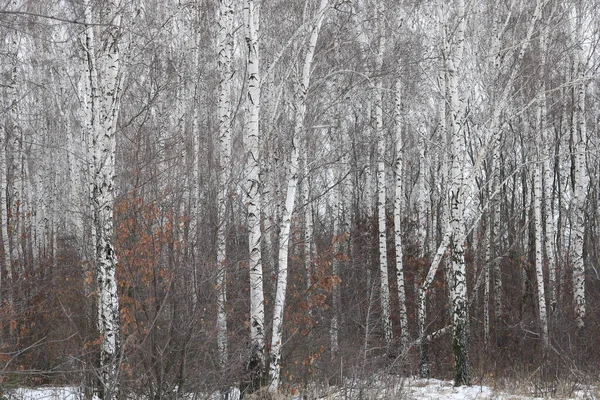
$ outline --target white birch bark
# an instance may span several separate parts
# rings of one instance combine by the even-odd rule
[[[12,270],[10,252],[10,243],[8,230],[9,222],[8,213],[9,207],[6,196],[7,190],[7,173],[6,150],[7,136],[4,124],[0,124],[0,214],[1,232],[3,248],[3,266],[7,276],[2,276],[0,268],[0,290],[4,290],[7,283],[9,284],[12,279],[11,272]],[[11,304],[10,290],[7,290],[7,303]]]
[[[401,345],[404,350],[407,347],[409,338],[404,275],[402,236],[401,218],[402,214],[403,182],[403,156],[402,125],[402,110],[401,83],[398,78],[395,85],[395,111],[394,115],[395,125],[395,181],[394,204],[394,230],[396,265],[396,276],[399,304],[399,316],[401,328]]]
[[[385,132],[383,128],[383,83],[380,77],[376,84],[374,108],[375,108],[375,129],[377,140],[377,202],[378,228],[379,265],[380,275],[380,298],[381,304],[383,329],[385,344],[388,351],[390,351],[393,339],[393,334],[391,316],[391,308],[388,269],[387,250],[386,205],[386,186],[385,153],[386,147]],[[383,63],[383,58],[386,44],[385,42],[384,29],[382,28],[380,32],[379,44],[375,62],[375,67],[378,72],[382,71]],[[383,18],[383,14],[379,12],[379,18]],[[383,20],[378,22],[383,26]]]
[[[452,44],[449,35],[445,41],[446,69],[448,76],[449,110],[450,115],[451,143],[450,198],[450,215],[451,237],[450,236],[452,279],[451,285],[452,295],[453,344],[455,363],[455,386],[471,385],[471,376],[468,349],[469,344],[468,329],[469,318],[467,298],[466,267],[464,255],[465,223],[465,200],[471,185],[465,183],[464,170],[466,166],[466,151],[464,137],[464,122],[459,91],[458,70],[462,62],[465,32],[465,5],[464,0],[458,0],[455,5],[455,9],[458,22],[454,32]]]
[[[541,28],[540,37],[540,55],[541,83],[539,108],[540,116],[540,135],[542,150],[541,155],[543,158],[543,184],[545,224],[544,244],[548,265],[549,285],[549,296],[550,316],[556,311],[557,305],[557,293],[556,270],[554,238],[556,230],[554,224],[553,199],[554,143],[552,139],[552,135],[548,128],[547,119],[546,72],[546,58],[548,34],[548,25],[544,24]]]
[[[287,288],[288,262],[289,243],[291,224],[291,219],[294,209],[296,193],[298,182],[299,156],[299,149],[298,144],[304,132],[304,120],[306,112],[306,99],[310,82],[311,70],[318,37],[328,3],[328,0],[321,0],[314,25],[310,36],[308,46],[302,66],[302,71],[295,95],[295,110],[294,129],[291,139],[291,154],[287,174],[288,179],[286,196],[283,210],[279,236],[277,286],[274,306],[273,327],[270,356],[270,377],[269,392],[277,392],[280,380],[281,354],[283,335],[283,323],[285,300]]]
[[[188,231],[192,241],[195,245],[191,247],[189,260],[193,262],[191,269],[191,278],[192,306],[196,308],[198,301],[198,291],[199,287],[196,257],[196,253],[199,247],[198,224],[200,209],[200,201],[201,193],[200,188],[202,164],[201,145],[200,120],[200,92],[201,86],[197,76],[194,88],[194,99],[192,107],[192,124],[191,128],[192,138],[192,153],[193,157],[191,177],[191,193]],[[202,13],[201,3],[197,3],[194,12],[195,18],[193,31],[194,35],[194,73],[199,75],[201,54],[200,47],[203,39],[201,34],[200,21]]]
[[[548,345],[548,325],[544,284],[543,263],[543,241],[542,200],[542,172],[537,165],[533,172],[534,197],[533,207],[534,205],[535,239],[535,263],[537,287],[538,299],[538,310],[540,322],[541,336],[542,342],[546,348]],[[537,116],[538,126],[539,126],[541,114],[538,110]],[[538,145],[538,149],[541,147]]]
[[[113,243],[114,222],[113,215],[115,196],[115,166],[116,138],[115,134],[120,104],[121,64],[119,44],[121,16],[119,12],[120,4],[114,1],[107,3],[102,15],[113,24],[102,32],[100,51],[96,59],[94,48],[94,35],[91,4],[86,0],[85,5],[86,39],[86,54],[90,75],[88,119],[93,151],[93,188],[91,199],[93,205],[96,242],[96,267],[98,290],[98,328],[101,335],[100,374],[104,399],[114,399],[118,393],[118,360],[120,349],[120,337],[119,308],[116,277],[117,259]]]
[[[216,288],[218,292],[217,299],[217,343],[221,368],[227,367],[228,357],[227,322],[226,301],[227,297],[226,292],[227,286],[226,261],[227,263],[226,246],[227,220],[226,213],[229,194],[229,181],[231,166],[231,107],[230,103],[232,72],[233,42],[233,19],[234,9],[232,0],[221,0],[219,5],[218,50],[218,65],[220,84],[218,106],[219,136],[219,170],[217,199],[218,215],[217,244],[217,283]]]
[[[250,330],[251,354],[247,368],[250,375],[252,390],[257,389],[264,377],[265,363],[264,301],[262,255],[261,249],[260,196],[260,134],[259,127],[260,105],[260,98],[259,41],[259,10],[254,0],[246,0],[244,4],[245,39],[248,51],[247,56],[247,119],[247,124],[244,134],[244,142],[247,155],[245,170],[246,188],[247,221],[249,240],[250,305]]]
[[[427,225],[428,195],[426,183],[426,154],[425,137],[427,130],[425,123],[422,123],[418,133],[419,167],[419,174],[417,188],[417,202],[416,206],[417,212],[417,242],[419,243],[420,251],[420,257],[424,258],[427,251],[426,239],[427,237]]]
[[[582,330],[585,326],[586,306],[584,249],[585,219],[587,186],[586,155],[587,132],[585,111],[586,93],[585,61],[581,42],[575,50],[575,65],[576,83],[574,87],[574,108],[573,119],[574,163],[574,206],[573,239],[572,257],[573,263],[573,292],[575,308],[575,318],[577,329]],[[578,4],[575,11],[576,17],[575,40],[582,40],[582,5]]]

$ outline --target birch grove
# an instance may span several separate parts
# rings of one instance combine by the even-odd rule
[[[511,380],[521,371],[540,390],[559,387],[556,382],[593,382],[600,322],[597,285],[600,254],[600,169],[598,120],[600,11],[599,0],[378,2],[314,0],[270,1],[56,1],[6,0],[0,9],[0,156],[0,382],[22,386],[79,384],[88,398],[158,398],[262,396],[322,397],[321,387],[338,387],[346,396],[369,396],[386,383],[374,377],[452,377],[456,387],[492,377]]]

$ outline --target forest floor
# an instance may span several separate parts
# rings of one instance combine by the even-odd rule
[[[501,385],[475,385],[468,387],[454,387],[451,381],[432,379],[404,378],[393,378],[387,377],[383,379],[376,378],[367,382],[354,381],[345,383],[344,387],[315,388],[305,396],[298,393],[271,397],[272,400],[301,400],[307,398],[311,399],[336,400],[389,400],[393,399],[406,400],[520,400],[533,399],[547,399],[600,400],[600,387],[596,385],[563,384],[553,388],[536,388],[535,385],[506,381]],[[80,388],[70,387],[44,387],[42,388],[22,388],[10,391],[4,394],[4,399],[11,400],[84,400]],[[210,395],[188,395],[185,399],[194,400],[218,400],[221,396],[216,394]],[[264,400],[270,397],[264,396],[250,396],[257,400]],[[239,390],[233,393],[232,400],[239,396]]]

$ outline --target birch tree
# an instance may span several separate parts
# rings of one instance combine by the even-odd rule
[[[544,346],[548,346],[549,342],[548,335],[548,324],[544,283],[543,264],[543,253],[544,237],[542,215],[542,198],[543,192],[542,178],[543,172],[539,168],[534,168],[533,177],[534,203],[535,241],[535,263],[537,287],[538,299],[538,308],[541,331],[541,338]],[[541,107],[536,110],[537,122],[536,127],[541,128],[543,115]],[[541,145],[537,140],[538,157],[541,152]]]
[[[586,67],[582,42],[576,42],[574,61],[574,72],[576,79],[573,89],[573,96],[574,108],[572,122],[572,133],[574,145],[574,199],[573,248],[572,252],[573,266],[573,292],[575,308],[575,321],[578,329],[582,330],[585,326],[586,306],[585,277],[584,244],[586,201],[587,185],[586,158],[587,131],[585,114],[586,108],[586,90],[587,84],[585,75]],[[577,3],[571,13],[572,24],[575,24],[573,37],[574,41],[581,41],[583,37],[582,32],[584,19],[582,5]]]
[[[100,375],[104,399],[114,399],[119,392],[118,371],[119,367],[120,343],[119,303],[116,278],[117,258],[113,241],[114,223],[113,217],[115,197],[115,175],[116,131],[120,105],[120,97],[122,78],[122,64],[119,39],[121,35],[121,4],[114,0],[107,3],[102,15],[104,20],[112,22],[100,35],[98,52],[96,53],[95,39],[91,3],[85,0],[86,41],[85,50],[89,76],[87,117],[93,152],[93,188],[90,201],[93,207],[93,219],[94,223],[96,275],[97,280],[98,328],[101,336]]]
[[[246,67],[247,99],[246,125],[244,133],[244,142],[246,153],[246,163],[244,173],[246,182],[245,191],[246,198],[249,254],[250,288],[250,357],[246,368],[250,374],[250,390],[256,390],[264,379],[265,371],[264,295],[263,286],[263,273],[261,253],[261,238],[262,234],[260,219],[261,214],[260,207],[260,138],[259,123],[261,99],[260,84],[261,86],[259,63],[259,5],[252,0],[245,0],[244,7],[245,41],[247,46],[247,63]]]
[[[395,107],[394,111],[395,133],[395,180],[394,203],[394,236],[396,263],[396,277],[399,305],[399,313],[401,329],[401,345],[404,350],[408,344],[409,336],[404,275],[402,233],[401,221],[402,211],[403,185],[403,150],[404,152],[402,137],[402,115],[403,111],[401,94],[402,90],[400,79],[397,79],[395,86]]]
[[[391,318],[391,305],[388,272],[387,247],[386,206],[386,182],[385,159],[386,140],[385,131],[383,127],[383,82],[381,77],[378,77],[375,89],[375,131],[377,139],[377,203],[379,258],[380,286],[380,297],[382,313],[382,321],[385,344],[388,351],[390,351],[393,339],[392,323]],[[380,28],[379,31],[380,36],[376,55],[375,65],[376,71],[381,72],[383,68],[383,59],[386,45],[382,10],[380,6],[377,10],[378,14]]]
[[[232,75],[233,37],[233,20],[234,8],[231,0],[221,0],[219,4],[218,52],[219,84],[218,117],[219,125],[219,169],[217,201],[218,206],[217,253],[217,288],[218,292],[217,303],[217,343],[219,354],[219,362],[224,369],[228,361],[226,295],[227,283],[226,267],[227,263],[226,247],[227,219],[226,211],[229,194],[229,177],[231,169],[231,111],[230,98]]]
[[[318,37],[328,4],[328,0],[320,0],[319,6],[309,39],[300,77],[295,90],[294,101],[295,110],[294,117],[294,128],[291,139],[291,153],[287,171],[287,188],[285,202],[282,211],[282,218],[280,228],[278,251],[278,265],[277,284],[273,318],[273,329],[270,356],[270,378],[269,391],[274,392],[278,390],[280,380],[281,354],[283,335],[283,323],[285,300],[287,288],[289,241],[290,237],[291,219],[294,210],[296,191],[298,184],[299,156],[300,152],[299,143],[304,131],[304,120],[307,106],[306,101],[310,83],[311,71]]]
[[[546,82],[548,27],[548,23],[542,25],[539,39],[540,45],[540,56],[541,82],[539,108],[540,116],[540,136],[542,149],[543,165],[543,182],[544,204],[545,223],[544,246],[548,265],[549,285],[549,296],[550,316],[556,311],[558,301],[557,300],[556,266],[555,255],[555,232],[556,232],[553,206],[554,200],[553,192],[554,170],[554,142],[549,131],[548,115],[547,108]]]
[[[450,226],[451,234],[449,243],[451,251],[451,281],[453,336],[453,344],[455,364],[455,386],[471,385],[471,376],[468,347],[469,341],[467,292],[466,277],[466,267],[464,255],[465,223],[465,201],[471,186],[465,183],[464,171],[466,164],[466,152],[464,136],[465,124],[459,91],[459,70],[462,61],[465,35],[465,5],[464,0],[457,0],[453,6],[457,20],[456,26],[452,36],[447,32],[444,42],[444,52],[448,82],[450,125],[450,190],[449,194],[450,202]]]

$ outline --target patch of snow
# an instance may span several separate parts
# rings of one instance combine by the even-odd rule
[[[434,379],[417,379],[407,382],[405,387],[407,399],[413,399],[432,400],[436,399],[455,400],[466,400],[487,399],[494,398],[493,390],[486,386],[466,386],[454,387],[453,382]]]
[[[6,392],[5,397],[9,400],[84,400],[85,397],[82,389],[78,387],[41,387],[39,388],[21,388]],[[96,396],[93,400],[99,400]]]

